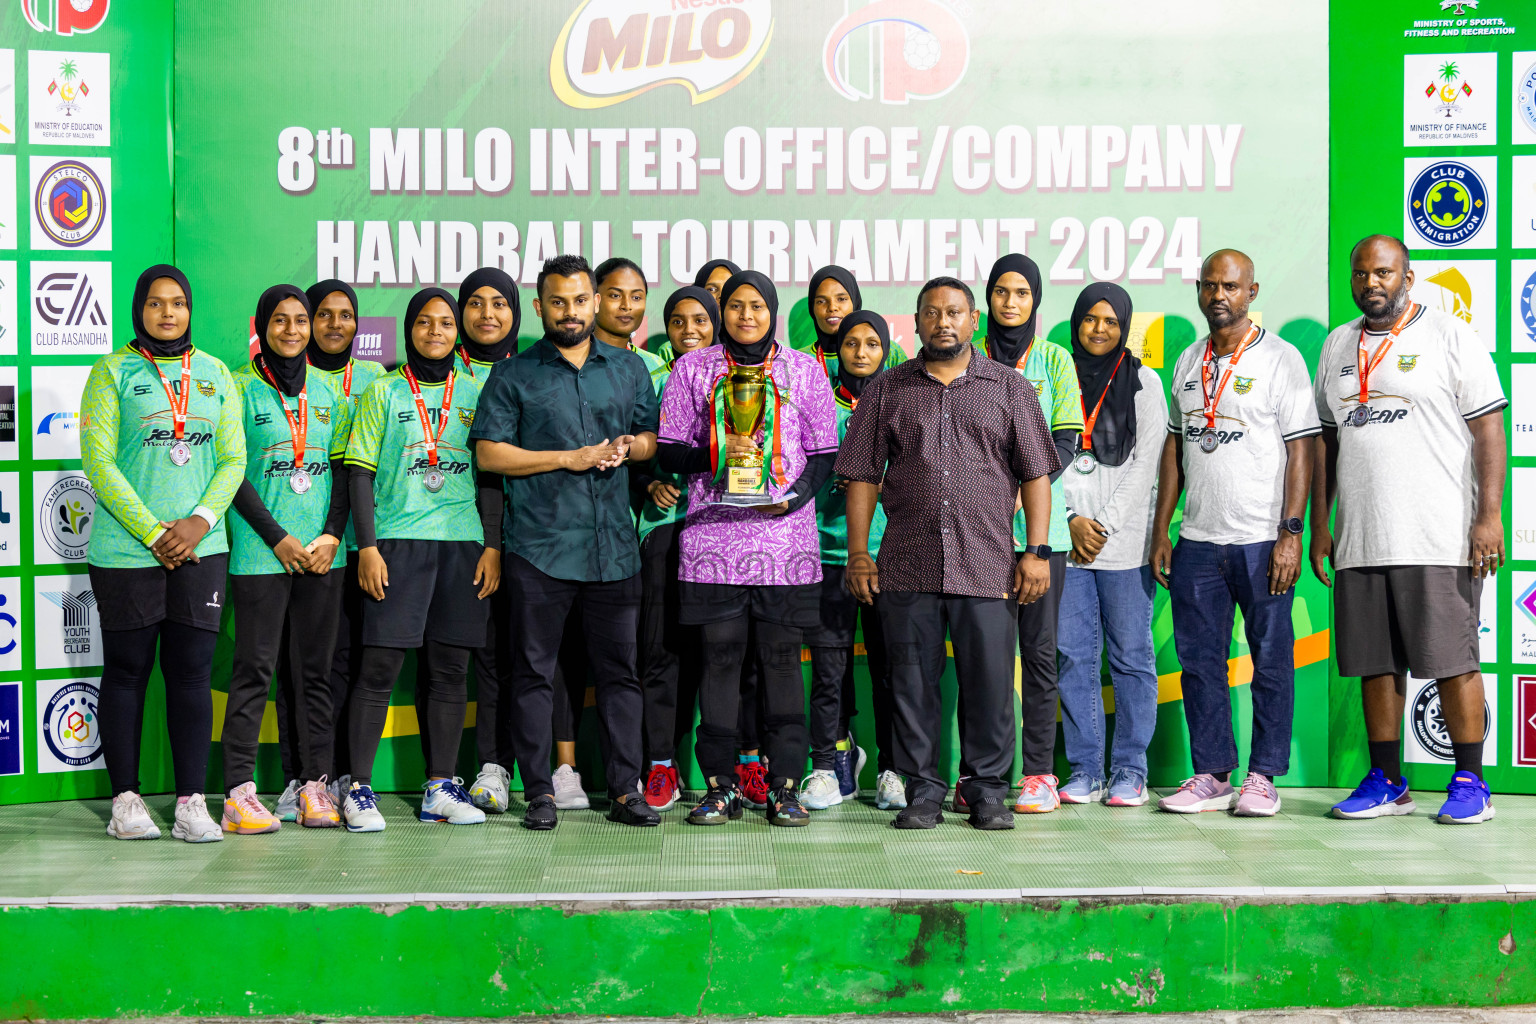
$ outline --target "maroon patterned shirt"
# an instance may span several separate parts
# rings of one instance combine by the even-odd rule
[[[882,485],[881,503],[889,519],[877,557],[881,591],[924,592],[993,598],[1013,598],[1015,558],[1012,523],[1020,483],[1058,471],[1060,464],[1032,385],[1017,372],[973,351],[966,372],[947,386],[928,374],[923,356],[884,371],[870,383],[853,414],[834,471],[847,479]]]

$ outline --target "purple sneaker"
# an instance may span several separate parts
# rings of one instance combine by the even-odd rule
[[[1268,777],[1258,773],[1250,771],[1246,777],[1233,809],[1234,816],[1257,817],[1266,817],[1273,816],[1280,810],[1281,801],[1276,788]]]
[[[1212,774],[1197,774],[1181,784],[1177,792],[1160,800],[1157,807],[1162,811],[1187,814],[1213,810],[1228,810],[1236,800],[1236,791],[1229,782],[1218,781]]]

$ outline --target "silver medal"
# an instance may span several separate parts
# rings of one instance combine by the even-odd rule
[[[184,466],[190,461],[191,453],[189,446],[183,441],[178,440],[169,448],[169,458],[176,466]]]
[[[1371,413],[1369,407],[1363,404],[1356,407],[1349,415],[1349,423],[1354,426],[1359,427],[1363,427],[1369,422]]]
[[[441,490],[445,482],[445,475],[438,469],[435,466],[426,472],[423,478],[423,482],[426,489],[431,492],[435,493]]]
[[[1201,435],[1198,444],[1200,450],[1204,453],[1209,454],[1214,452],[1219,446],[1219,441],[1217,433],[1212,429],[1205,429]]]
[[[312,486],[312,477],[303,469],[297,469],[289,478],[289,484],[294,493],[302,495],[308,492]]]
[[[1073,466],[1074,470],[1080,474],[1087,475],[1093,473],[1097,467],[1098,463],[1096,457],[1090,452],[1085,451],[1080,453],[1074,461]]]

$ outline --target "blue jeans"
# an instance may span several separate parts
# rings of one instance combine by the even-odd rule
[[[1268,572],[1273,541],[1229,546],[1180,539],[1173,552],[1170,591],[1175,647],[1182,669],[1182,687],[1194,772],[1217,774],[1238,768],[1227,667],[1234,624],[1234,605],[1242,609],[1253,670],[1251,689],[1253,724],[1248,769],[1274,778],[1288,773],[1294,703],[1294,637],[1291,617],[1294,589],[1275,597],[1269,593]]]
[[[1059,680],[1065,752],[1073,772],[1104,778],[1106,719],[1102,700],[1101,645],[1107,652],[1115,701],[1115,732],[1110,761],[1110,770],[1128,769],[1147,775],[1147,749],[1154,731],[1157,714],[1157,682],[1152,631],[1154,583],[1150,567],[1120,570],[1090,570],[1067,566],[1057,642],[1060,659]]]

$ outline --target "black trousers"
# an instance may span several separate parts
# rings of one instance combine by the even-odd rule
[[[511,625],[509,588],[502,586],[490,598],[490,623],[487,644],[474,651],[472,657],[476,686],[476,738],[477,758],[480,763],[492,763],[508,768],[514,763],[511,722],[513,709],[511,681],[512,645],[514,638]],[[502,573],[506,574],[508,555],[502,553]]]
[[[811,762],[812,769],[831,770],[836,743],[849,735],[851,719],[857,715],[855,689],[853,620],[862,624],[867,666],[871,680],[878,771],[891,770],[891,721],[892,705],[888,662],[881,619],[875,606],[862,605],[844,590],[842,594],[852,606],[844,613],[850,624],[845,631],[824,629],[806,637],[812,660],[812,676],[808,710]],[[834,576],[840,588],[844,573],[827,571],[839,567],[823,566],[824,579]],[[823,605],[837,598],[824,589]]]
[[[427,639],[419,655],[425,667],[425,715],[421,725],[428,777],[453,777],[467,708],[467,673],[472,650]],[[349,721],[353,781],[371,785],[372,771],[388,715],[389,699],[404,662],[406,649],[364,646],[361,653],[360,671],[352,697]]]
[[[99,718],[104,759],[114,797],[123,792],[140,790],[139,773],[145,695],[158,648],[160,666],[166,689],[166,716],[177,796],[188,796],[205,791],[212,721],[211,666],[219,633],[166,619],[134,630],[102,630],[104,664],[100,685]]]
[[[700,626],[704,651],[704,667],[699,699],[700,720],[696,735],[696,757],[704,776],[733,780],[736,761],[735,750],[741,723],[742,669],[749,656],[749,646],[755,646],[761,698],[765,707],[760,729],[772,788],[797,781],[806,763],[805,693],[800,654],[804,632],[801,628],[753,618],[749,611],[729,619]]]
[[[1007,798],[1014,744],[1013,704],[1013,651],[1016,643],[1017,605],[1012,598],[997,599],[934,593],[882,592],[878,606],[887,643],[894,704],[892,730],[895,772],[906,776],[908,801],[927,800],[942,802],[949,784],[939,775],[938,760],[942,724],[940,682],[946,663],[946,634],[953,646],[957,679],[963,702],[959,711],[962,760],[968,765],[970,778],[963,786],[963,796],[972,803],[984,798]]]
[[[678,569],[679,559],[678,540],[683,524],[679,521],[654,528],[642,542],[639,672],[644,700],[644,754],[649,761],[673,760],[680,740],[693,724],[693,711],[703,670],[702,644],[699,626],[684,626],[678,621],[679,595]],[[755,691],[751,703],[757,703]]]
[[[1022,771],[1024,775],[1053,775],[1059,701],[1057,640],[1060,608],[1065,581],[1066,552],[1052,554],[1049,560],[1050,584],[1046,594],[1031,604],[1018,606],[1018,641],[1021,669],[1021,729]]]
[[[607,788],[611,798],[639,793],[641,762],[641,726],[643,702],[637,670],[637,636],[641,591],[640,573],[620,581],[596,582],[562,580],[546,575],[524,558],[510,553],[502,586],[510,586],[513,630],[520,640],[514,651],[512,677],[517,711],[513,727],[514,743],[525,794],[530,798],[553,793],[550,764],[554,738],[552,723],[553,699],[561,647],[573,610],[580,612],[582,641],[593,673]]]
[[[576,742],[585,706],[588,686],[592,679],[590,664],[586,650],[581,610],[576,606],[567,618],[553,682],[552,697],[552,717],[553,737],[556,742]]]
[[[236,644],[222,736],[225,791],[254,780],[260,728],[274,671],[280,660],[286,661],[293,685],[287,708],[294,731],[289,740],[298,756],[297,773],[291,777],[308,783],[332,772],[333,706],[331,688],[331,664],[343,582],[343,572],[335,570],[324,575],[296,574],[231,575],[228,582],[234,606]]]
[[[341,578],[338,613],[329,673],[332,714],[332,758],[329,770],[333,779],[350,773],[349,721],[350,695],[359,671],[362,648],[361,637],[363,595],[358,580],[358,552],[349,552],[345,567],[333,568],[327,576]],[[278,658],[275,699],[282,770],[285,781],[301,778],[301,758],[294,739],[300,732],[298,717],[302,712],[301,703],[295,699],[293,676],[288,659]],[[288,645],[285,622],[284,648]]]

